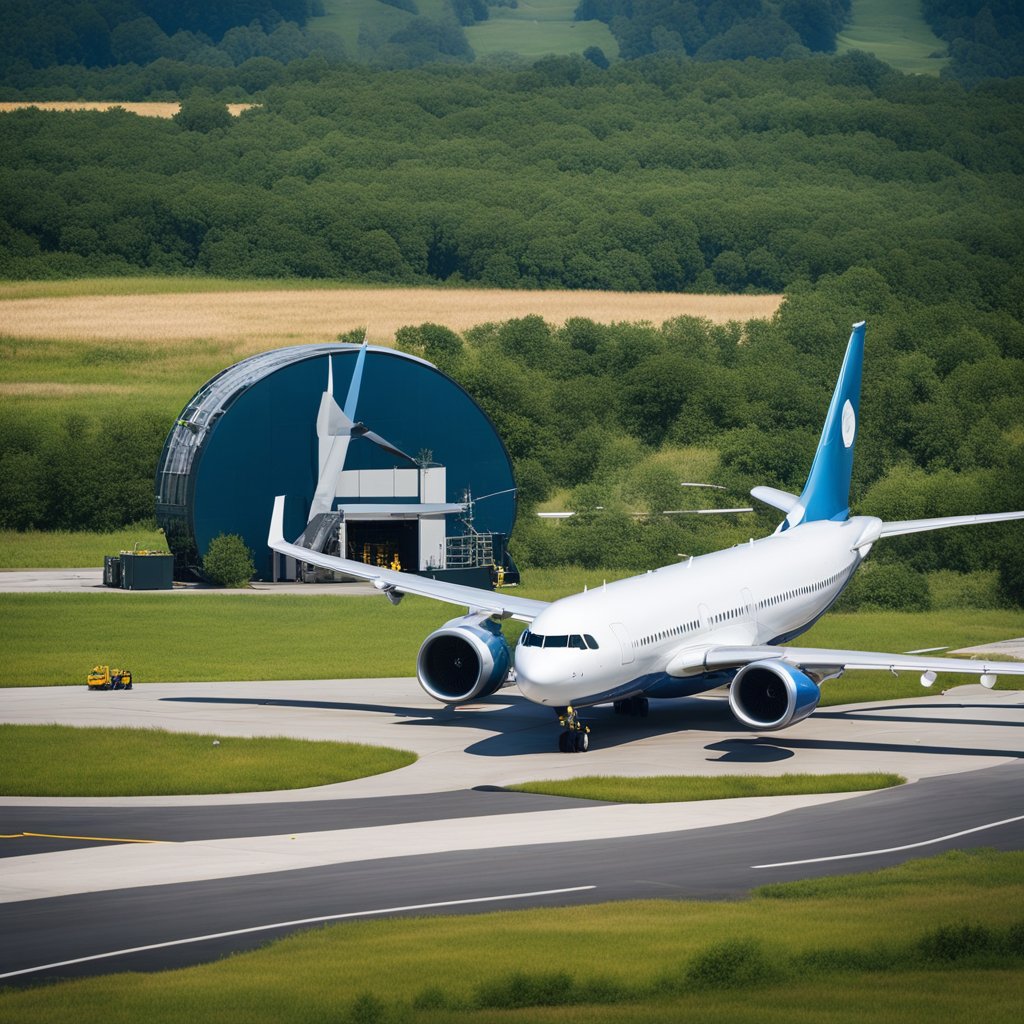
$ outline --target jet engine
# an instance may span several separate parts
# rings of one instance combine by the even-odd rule
[[[420,649],[417,659],[417,677],[422,688],[434,699],[450,705],[460,704],[495,693],[506,681],[511,663],[511,654],[499,624],[485,616],[471,615],[451,620],[426,638]]]
[[[780,660],[766,660],[748,664],[736,673],[729,690],[729,704],[734,715],[745,725],[761,731],[776,731],[799,722],[809,716],[819,704],[820,689],[812,679],[792,666]]]

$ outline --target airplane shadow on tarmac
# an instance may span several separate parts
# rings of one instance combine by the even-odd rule
[[[862,721],[888,721],[904,723],[914,723],[952,725],[964,724],[1016,728],[1024,727],[1024,722],[1001,720],[985,720],[942,717],[919,717],[889,714],[897,711],[939,709],[951,711],[962,709],[992,710],[992,705],[960,704],[956,705],[915,703],[908,705],[888,705],[883,708],[854,708],[841,711],[821,710],[815,712],[815,718],[842,719]],[[1001,705],[999,709],[1018,710],[1024,708],[1024,704]]]
[[[435,709],[390,704],[231,697],[165,697],[160,700],[169,702],[243,706],[258,706],[366,712],[392,715],[401,719],[401,726],[454,727],[486,731],[489,735],[467,746],[466,752],[478,756],[496,757],[526,754],[547,754],[556,750],[560,730],[553,710],[536,705],[517,695],[497,694],[460,709],[440,705]],[[645,718],[615,716],[611,705],[581,709],[581,719],[591,727],[593,747],[607,748],[637,741],[647,737],[682,731],[734,732],[738,727],[722,699],[681,698],[670,701],[651,700],[651,713]]]
[[[447,705],[434,709],[390,704],[227,697],[162,697],[169,702],[323,709],[327,711],[360,711],[401,717],[400,726],[441,728],[453,727],[486,731],[489,735],[466,746],[466,753],[488,757],[551,753],[556,749],[559,728],[552,711],[531,703],[519,696],[493,695],[459,711]],[[734,733],[740,729],[723,698],[695,697],[650,701],[650,714],[643,718],[616,716],[610,704],[581,710],[581,720],[592,728],[592,748],[604,750],[655,736],[681,732]],[[741,763],[767,763],[789,759],[800,749],[922,753],[1024,758],[1024,752],[930,745],[812,739],[801,739],[787,734],[769,737],[750,735],[719,739],[704,747],[708,752],[722,755],[707,760]],[[852,711],[824,712],[820,716],[855,720],[863,718],[932,724],[939,722],[957,723],[957,719],[916,719]],[[1018,724],[990,722],[978,723],[966,718],[962,724]]]

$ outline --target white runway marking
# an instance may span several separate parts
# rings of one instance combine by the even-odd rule
[[[1016,817],[1010,818],[976,827],[951,834],[930,839],[915,843],[883,849],[786,862],[751,866],[754,870],[790,866],[795,866],[872,856],[888,853],[902,851],[935,844],[963,836],[1023,820],[1024,814]]]
[[[295,920],[191,937],[113,951],[31,967],[0,974],[0,980],[30,973],[53,969],[109,958],[210,940],[237,936],[282,928],[414,911],[421,911],[483,903],[525,899],[533,897],[581,892],[595,889],[594,884],[576,887],[492,896],[344,913]]]

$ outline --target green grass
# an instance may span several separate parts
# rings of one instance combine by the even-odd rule
[[[785,774],[773,777],[731,775],[710,777],[696,776],[656,776],[652,777],[586,776],[562,780],[548,780],[505,786],[510,790],[556,796],[627,803],[651,803],[697,801],[749,797],[854,792],[886,788],[903,784],[906,780],[899,775],[880,773],[822,775],[804,774]]]
[[[4,685],[82,685],[92,664],[116,662],[131,669],[138,683],[173,681],[408,677],[414,674],[416,654],[424,638],[458,612],[448,605],[408,595],[397,608],[377,596],[197,594],[111,592],[102,594],[0,594],[0,644],[6,652]],[[827,616],[800,643],[810,646],[896,651],[941,645],[966,646],[1023,634],[1024,613],[1005,611],[952,610],[926,613],[852,613]],[[927,695],[915,673],[857,673],[824,685],[822,705]],[[582,582],[600,586],[602,573],[577,570],[530,573],[524,596],[548,598],[582,589]],[[514,643],[524,626],[508,621],[505,634]],[[966,676],[944,676],[939,685],[950,686],[973,680]],[[54,622],[60,622],[60,643],[52,641]],[[1017,688],[1012,679],[1002,678],[999,687]]]
[[[838,37],[837,52],[842,53],[855,49],[866,51],[905,73],[937,75],[950,60],[947,56],[936,57],[932,54],[947,54],[947,44],[935,35],[922,16],[920,0],[853,0],[850,21]]]
[[[365,28],[371,32],[373,36],[385,39],[406,25],[413,18],[411,14],[377,0],[323,0],[324,16],[310,19],[307,27],[316,32],[333,32],[341,37],[349,57],[360,55],[359,38],[360,31]],[[437,19],[451,14],[451,10],[445,0],[415,0],[420,15]]]
[[[167,550],[165,535],[150,523],[142,522],[110,532],[64,531],[24,531],[0,530],[0,570],[31,569],[95,568],[102,566],[104,555],[116,554],[123,550]]]
[[[411,752],[360,744],[297,740],[279,737],[261,738],[220,737],[210,734],[172,733],[154,729],[106,728],[81,728],[53,725],[0,725],[0,796],[143,796],[268,791],[320,786],[383,773],[411,764],[418,758]]]
[[[453,616],[453,608],[429,600],[407,597],[398,608],[377,597],[298,596],[111,592],[102,594],[0,595],[0,644],[4,649],[6,685],[85,685],[86,672],[96,663],[118,664],[131,670],[137,683],[201,680],[303,679],[410,676],[414,674],[416,653],[425,636]],[[59,640],[54,632],[54,623],[60,623]]]
[[[812,882],[765,890],[739,901],[645,901],[457,916],[352,922],[308,930],[256,950],[197,967],[149,974],[118,974],[0,993],[0,1017],[11,1024],[166,1022],[183,1020],[310,1021],[494,1022],[499,1021],[648,1021],[851,1022],[1018,1021],[1020,1013],[1024,919],[1024,853],[976,852],[947,854],[881,872],[834,880],[829,892]]]
[[[582,53],[587,47],[598,46],[610,60],[618,55],[618,44],[607,25],[599,21],[575,22],[573,18],[578,0],[519,0],[517,8],[492,7],[487,21],[466,28],[466,36],[478,57],[500,52],[512,52],[531,59],[550,54]]]
[[[104,277],[57,280],[0,281],[0,300],[59,297],[213,293],[241,291],[326,290],[367,287],[359,283],[306,278],[240,279],[211,277],[141,275],[122,277]],[[387,284],[373,284],[374,288],[388,288]]]

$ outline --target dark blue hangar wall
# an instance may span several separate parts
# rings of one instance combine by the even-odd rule
[[[240,534],[254,554],[257,578],[269,580],[274,573],[266,539],[275,495],[287,494],[285,534],[293,540],[305,527],[319,472],[317,415],[328,381],[328,358],[332,361],[333,396],[344,410],[361,346],[327,343],[278,349],[248,358],[215,376],[190,400],[167,438],[156,475],[156,515],[175,557],[176,578],[186,578],[196,572],[211,540],[219,534]],[[510,535],[516,516],[515,486],[509,456],[489,419],[463,388],[424,360],[386,348],[367,346],[353,419],[415,458],[428,449],[432,462],[446,466],[446,502],[461,502],[468,488],[476,500],[474,525],[477,531]],[[362,437],[350,442],[345,470],[405,468],[409,465]],[[465,532],[455,516],[448,516],[448,536]]]

